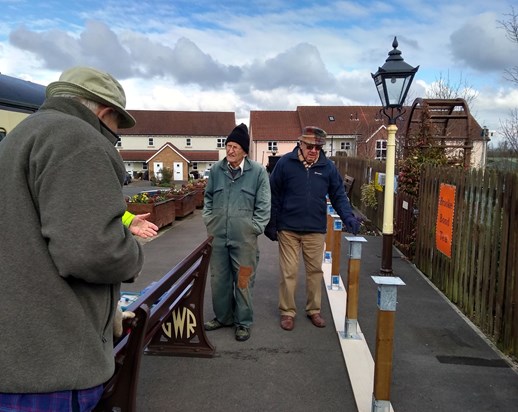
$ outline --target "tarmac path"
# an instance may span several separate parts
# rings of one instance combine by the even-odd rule
[[[297,304],[299,311],[294,330],[290,332],[280,329],[277,305],[278,283],[278,259],[277,245],[263,236],[259,238],[261,254],[254,291],[255,322],[248,342],[236,342],[233,328],[226,328],[206,333],[216,348],[216,357],[206,358],[143,356],[137,398],[138,410],[143,412],[198,411],[300,412],[313,411],[328,412],[365,410],[357,407],[340,347],[340,338],[333,324],[332,310],[324,291],[322,315],[328,322],[326,329],[315,328],[304,315],[304,282],[301,276],[298,287]],[[399,288],[394,337],[394,357],[391,396],[392,408],[398,412],[437,411],[505,411],[518,410],[518,374],[501,355],[436,289],[413,265],[401,257],[394,248],[393,267],[395,276],[399,276],[407,285]],[[141,275],[134,284],[122,285],[125,291],[139,291],[162,276],[207,237],[199,209],[193,214],[174,222],[173,227],[161,229],[158,238],[144,242],[145,264]],[[375,351],[376,327],[376,286],[369,276],[378,274],[381,258],[381,236],[366,236],[367,242],[363,248],[360,281],[359,323],[372,355]],[[341,278],[346,282],[347,242],[342,240]],[[211,319],[213,314],[208,280],[205,296],[205,319]]]

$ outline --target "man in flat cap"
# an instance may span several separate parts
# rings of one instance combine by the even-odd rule
[[[271,199],[268,175],[264,166],[247,158],[249,143],[249,134],[245,124],[239,124],[229,135],[226,140],[226,157],[212,166],[205,191],[203,217],[209,235],[214,236],[210,266],[212,298],[215,318],[205,323],[205,329],[209,331],[226,326],[235,326],[235,338],[239,341],[246,341],[250,336],[250,331],[253,321],[253,306],[252,295],[259,255],[257,238],[264,230],[270,216]]]
[[[322,149],[326,141],[326,132],[318,127],[310,126],[304,128],[298,144],[293,151],[280,157],[270,177],[272,200],[271,218],[265,231],[266,236],[279,243],[280,277],[279,297],[280,327],[289,331],[293,329],[296,315],[295,295],[299,265],[299,255],[302,250],[306,274],[306,315],[315,327],[325,327],[326,323],[321,314],[321,287],[323,276],[322,265],[325,237],[327,226],[327,197],[345,225],[347,231],[356,234],[359,230],[360,223],[353,214],[342,180],[335,165],[326,157]]]
[[[46,99],[38,111],[25,119],[0,142],[0,193],[5,194],[0,206],[2,221],[2,246],[0,250],[0,328],[2,332],[0,355],[0,404],[1,410],[76,411],[89,411],[96,405],[103,391],[103,385],[114,373],[113,342],[113,319],[120,293],[120,283],[133,280],[140,272],[143,262],[143,250],[129,230],[120,221],[127,208],[121,191],[126,171],[121,158],[114,146],[118,139],[114,132],[119,128],[133,127],[135,120],[125,109],[126,100],[123,88],[110,74],[86,67],[75,67],[64,72],[58,81],[49,84],[46,90]]]

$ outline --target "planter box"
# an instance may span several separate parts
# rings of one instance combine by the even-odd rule
[[[195,189],[194,192],[194,198],[195,206],[198,210],[199,209],[203,208],[204,200],[204,189],[202,188],[200,189]]]
[[[176,218],[182,218],[194,212],[195,206],[194,191],[184,195],[173,195],[173,199],[175,200],[175,208]]]
[[[143,204],[145,203],[135,203],[127,202],[127,210],[134,214],[139,214],[150,213],[148,220],[155,224],[160,228],[173,223],[176,217],[175,199],[169,199],[164,201],[153,203]]]

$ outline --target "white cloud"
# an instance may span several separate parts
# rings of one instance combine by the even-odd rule
[[[0,25],[0,65],[2,73],[46,84],[56,79],[61,71],[73,65],[91,65],[110,72],[121,80],[127,91],[129,108],[134,109],[207,110],[235,111],[238,119],[248,118],[249,110],[295,110],[297,105],[380,104],[370,74],[385,62],[395,34],[406,62],[414,66],[420,65],[412,90],[412,97],[423,97],[427,86],[446,72],[454,79],[460,74],[480,93],[471,110],[480,122],[496,129],[500,119],[518,104],[514,85],[502,80],[502,70],[516,64],[517,45],[506,39],[497,21],[510,11],[510,1],[489,2],[482,0],[459,3],[448,0],[397,0],[393,2],[308,1],[287,2],[275,1],[234,1],[230,3],[178,0],[174,2],[159,0],[152,2],[91,0],[87,2],[3,2],[3,21]]]

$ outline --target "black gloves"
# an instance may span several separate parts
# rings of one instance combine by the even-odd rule
[[[277,231],[276,227],[273,226],[268,224],[265,229],[264,233],[266,237],[273,241],[277,241],[278,240],[277,235]]]
[[[359,234],[360,229],[361,221],[357,218],[353,216],[349,216],[345,221],[344,223],[346,228],[346,231],[355,235]]]

